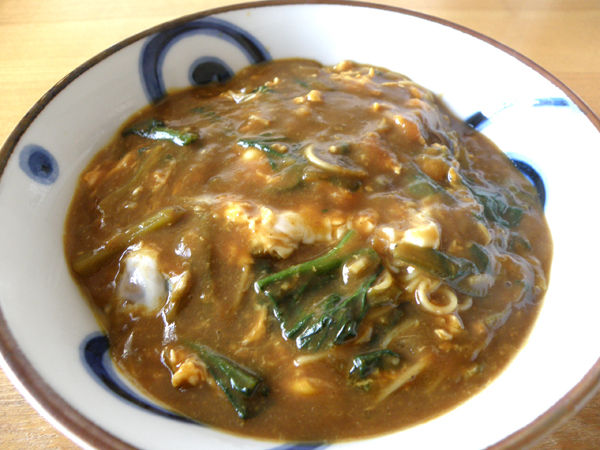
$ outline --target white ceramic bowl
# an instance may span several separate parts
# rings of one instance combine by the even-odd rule
[[[540,317],[525,347],[506,370],[482,392],[454,410],[425,424],[374,439],[368,444],[380,448],[481,448],[491,445],[520,446],[535,439],[578,408],[596,390],[600,377],[598,358],[600,303],[591,283],[597,275],[596,258],[600,251],[590,194],[596,192],[597,168],[600,164],[600,121],[568,88],[526,58],[481,35],[438,19],[397,9],[356,4],[282,4],[274,3],[232,7],[182,18],[127,39],[79,67],[46,94],[21,121],[0,152],[0,340],[4,368],[29,401],[53,423],[81,445],[106,447],[177,448],[286,448],[292,445],[244,439],[191,423],[173,420],[123,398],[138,398],[112,370],[95,319],[70,276],[64,260],[62,235],[65,216],[79,173],[128,116],[169,89],[183,87],[216,74],[224,76],[248,64],[269,58],[306,57],[331,65],[345,58],[385,67],[405,74],[442,96],[459,117],[470,120],[509,154],[522,162],[545,187],[547,216],[555,243],[550,286]],[[336,448],[353,448],[366,444],[362,441],[332,445]]]

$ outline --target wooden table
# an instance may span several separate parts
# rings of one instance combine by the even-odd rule
[[[78,0],[0,0],[0,143],[4,141],[23,115],[50,87],[78,65],[113,44],[135,33],[165,21],[201,10],[236,3],[230,0],[171,0],[164,2],[133,0],[106,0],[90,2]],[[447,19],[485,34],[519,51],[550,71],[574,90],[596,113],[600,113],[600,1],[596,0],[381,0],[382,3],[419,11]],[[77,448],[74,444],[59,433],[28,405],[0,370],[0,448]],[[588,403],[578,414],[562,425],[534,448],[540,449],[596,448],[600,446],[600,393]]]

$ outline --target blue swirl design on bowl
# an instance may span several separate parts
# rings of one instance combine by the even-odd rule
[[[99,332],[96,332],[89,335],[82,343],[80,351],[82,360],[88,371],[98,383],[124,401],[131,403],[145,410],[167,418],[179,421],[204,426],[202,424],[157,406],[142,398],[123,383],[113,368],[108,350],[110,346],[109,340],[107,336]],[[327,447],[322,443],[286,443],[271,449],[274,450],[312,450]]]
[[[464,122],[472,128],[480,131],[482,129],[489,124],[492,117],[501,112],[511,107],[519,105],[519,103],[509,103],[504,104],[500,107],[486,114],[481,111],[477,111],[465,119]],[[567,99],[560,97],[548,97],[544,98],[536,98],[531,102],[524,103],[526,106],[539,107],[570,107],[574,105]]]
[[[162,70],[165,56],[172,45],[181,39],[192,34],[201,34],[213,36],[233,43],[246,54],[250,64],[259,63],[271,59],[269,53],[261,43],[246,31],[226,21],[210,17],[206,17],[195,21],[188,22],[173,28],[167,29],[158,33],[149,39],[142,50],[140,61],[140,70],[143,86],[147,96],[152,102],[157,102],[165,96],[166,90],[162,74]],[[209,82],[215,78],[219,81],[223,81],[232,75],[232,70],[217,57],[207,57],[203,61],[202,57],[189,72],[193,75],[192,80],[195,84]]]
[[[542,98],[536,98],[531,101],[525,102],[505,103],[499,108],[493,109],[491,113],[484,114],[482,111],[478,111],[467,117],[464,121],[467,125],[474,129],[479,131],[488,126],[494,117],[505,110],[517,106],[523,106],[536,108],[543,107],[557,107],[561,108],[570,107],[574,107],[574,104],[566,98],[558,97],[546,97]],[[532,184],[536,189],[542,208],[545,208],[546,198],[546,190],[544,180],[537,170],[529,163],[516,156],[508,155],[513,164]]]
[[[508,155],[513,164],[532,184],[535,188],[537,192],[540,203],[543,209],[545,207],[546,199],[546,191],[544,182],[542,177],[534,167],[528,163],[520,159]]]
[[[49,185],[55,182],[59,175],[59,167],[57,162],[53,155],[42,146],[35,144],[29,144],[23,148],[19,155],[19,166],[29,177],[40,184]]]
[[[152,404],[142,398],[122,382],[112,366],[108,350],[110,346],[108,338],[103,333],[93,333],[84,340],[81,347],[81,355],[84,365],[99,384],[113,393],[120,398],[137,406],[143,409],[171,419],[184,422],[200,424],[189,419]]]
[[[190,83],[193,85],[202,85],[217,82],[223,82],[229,79],[233,76],[234,72],[226,62],[217,57],[205,56],[197,59],[190,68],[189,75]]]

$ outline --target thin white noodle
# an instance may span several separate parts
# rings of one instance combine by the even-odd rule
[[[423,278],[419,276],[417,276],[411,275],[409,279],[408,277],[408,282],[406,286],[406,290],[414,293],[418,286],[423,280]]]
[[[451,289],[446,286],[442,286],[435,289],[431,289],[429,283],[425,282],[420,282],[415,292],[415,297],[416,301],[422,308],[431,313],[438,315],[443,315],[450,314],[456,311],[458,304],[458,300],[456,294]],[[431,302],[430,295],[436,292],[442,295],[448,302],[444,305],[438,305]]]
[[[457,307],[457,311],[461,312],[470,309],[473,303],[472,297],[468,296],[464,297],[463,301],[459,302]]]
[[[414,364],[402,370],[396,378],[381,390],[375,402],[378,403],[382,401],[394,392],[412,380],[417,376],[429,365],[430,357],[424,356]]]
[[[431,291],[435,291],[441,283],[440,281],[429,277],[422,271],[415,268],[411,271],[406,273],[404,280],[406,283],[405,290],[413,294],[421,283],[426,283]]]
[[[232,310],[234,311],[238,309],[241,303],[244,296],[250,287],[250,278],[249,276],[250,268],[247,264],[241,267],[241,273],[240,278],[236,287],[237,290],[232,302]]]
[[[302,355],[295,358],[293,362],[295,367],[299,367],[303,365],[312,363],[320,360],[326,357],[327,357],[328,353],[326,352],[322,352],[320,353],[313,354],[307,355]]]
[[[260,306],[257,311],[257,318],[253,326],[248,333],[241,342],[242,345],[247,345],[261,339],[265,336],[266,332],[266,325],[268,314],[268,309],[264,306]]]
[[[399,334],[404,333],[419,325],[418,319],[412,319],[414,320],[406,321],[402,322],[402,324],[396,327],[386,334],[384,338],[382,339],[381,344],[382,348],[387,348],[388,346]]]
[[[393,279],[389,271],[385,270],[375,283],[368,289],[367,295],[380,293],[384,291],[390,287],[393,283]]]

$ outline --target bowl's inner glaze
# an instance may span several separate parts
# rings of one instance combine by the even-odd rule
[[[6,326],[2,336],[3,359],[45,410],[85,440],[94,431],[84,432],[78,414],[97,425],[96,435],[108,442],[110,435],[137,447],[158,448],[168,445],[176,435],[181,448],[195,448],[198,442],[232,448],[241,445],[260,448],[276,444],[245,440],[192,424],[176,422],[122,401],[97,382],[83,362],[90,335],[99,331],[94,318],[71,278],[63,259],[62,238],[65,215],[79,174],[94,153],[109,141],[121,122],[163,90],[176,89],[203,80],[212,69],[222,78],[259,58],[309,57],[329,65],[347,58],[403,72],[441,95],[459,117],[466,119],[479,112],[488,119],[477,124],[502,150],[533,167],[545,182],[546,216],[554,237],[554,260],[548,295],[529,341],[506,371],[483,392],[445,416],[397,434],[378,437],[374,445],[406,445],[425,448],[442,443],[449,434],[463,436],[459,447],[484,447],[498,441],[530,423],[575,387],[598,359],[595,351],[597,303],[591,302],[583,281],[595,277],[591,257],[598,251],[593,228],[595,221],[585,193],[593,191],[599,134],[594,122],[572,102],[576,97],[531,63],[462,30],[416,15],[374,7],[314,4],[252,7],[222,11],[208,19],[200,16],[168,25],[124,42],[72,73],[35,106],[3,148],[2,159],[9,158],[0,180],[0,209],[12,212],[1,216],[0,248],[12,257],[1,259],[0,305]],[[219,23],[238,33],[233,37],[226,30],[210,31],[201,23]],[[578,391],[589,390],[598,382],[597,367]],[[391,52],[389,42],[415,42],[414,36],[428,37]],[[492,412],[494,420],[481,420]],[[41,389],[40,380],[51,390]]]

